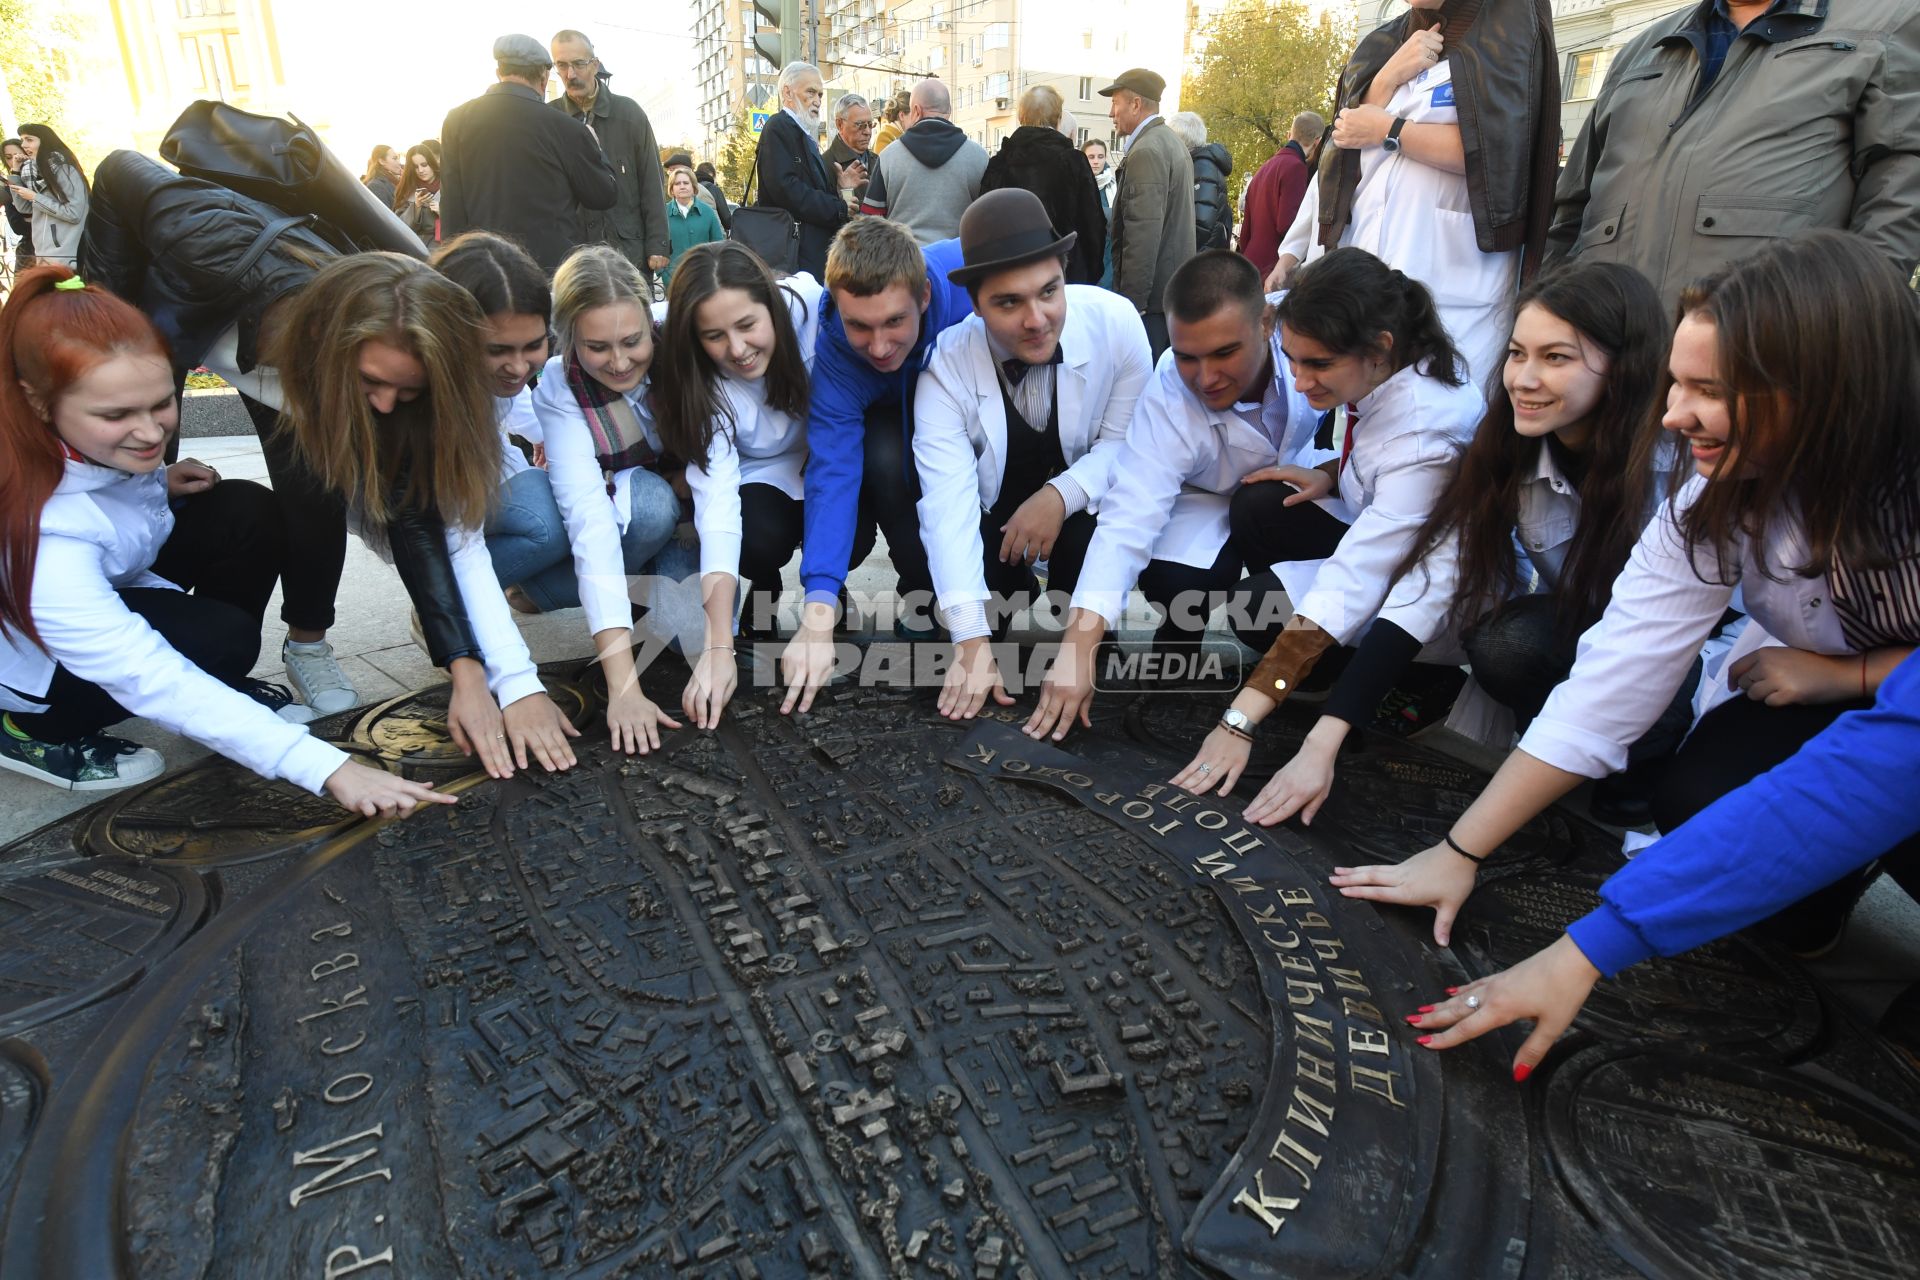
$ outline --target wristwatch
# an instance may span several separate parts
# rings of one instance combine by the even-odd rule
[[[1381,145],[1384,150],[1390,153],[1396,153],[1401,149],[1400,134],[1407,122],[1404,117],[1395,117]]]
[[[1229,731],[1251,739],[1255,726],[1247,714],[1235,708],[1229,707],[1222,713],[1219,723]]]

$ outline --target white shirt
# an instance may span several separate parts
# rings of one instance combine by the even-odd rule
[[[568,531],[580,594],[590,633],[631,626],[632,604],[627,589],[625,560],[621,540],[631,519],[631,488],[637,465],[613,473],[611,495],[584,413],[567,383],[565,355],[551,357],[531,398],[544,438],[551,489]],[[624,397],[639,419],[644,437],[657,454],[663,450],[648,400],[649,378]]]
[[[1807,546],[1797,520],[1769,527],[1764,538],[1766,573],[1751,538],[1740,537],[1731,551],[1728,582],[1721,582],[1714,548],[1702,545],[1689,557],[1676,515],[1696,502],[1707,481],[1698,475],[1688,480],[1673,502],[1662,502],[1633,549],[1601,619],[1581,637],[1573,671],[1554,691],[1520,742],[1520,748],[1551,766],[1596,779],[1625,768],[1628,746],[1642,736],[1671,701],[1697,653],[1740,588],[1752,620],[1730,660],[1774,640],[1797,649],[1827,655],[1851,655],[1824,576],[1805,578],[1790,569],[1807,561]]]
[[[1270,343],[1274,365],[1272,398],[1264,398],[1259,428],[1233,410],[1217,413],[1207,408],[1180,380],[1172,351],[1163,354],[1139,400],[1122,449],[1113,463],[1113,483],[1101,503],[1100,518],[1071,603],[1113,622],[1120,617],[1128,594],[1151,558],[1202,568],[1212,566],[1227,540],[1230,499],[1245,475],[1261,468],[1293,461],[1302,449],[1310,447],[1320,416],[1292,386],[1276,328]]]
[[[514,476],[530,469],[530,465],[511,437],[518,436],[533,443],[543,443],[541,426],[534,407],[532,388],[524,387],[514,397],[494,397],[496,423],[499,431],[501,451],[501,481],[503,485]]]
[[[1008,431],[1022,429],[1007,421],[1000,358],[982,320],[976,314],[940,334],[915,390],[913,448],[922,494],[918,504],[919,524],[938,601],[955,641],[987,635],[985,559],[980,516],[998,502],[1008,454]],[[1068,469],[1052,482],[1071,512],[1087,508],[1100,511],[1139,398],[1151,374],[1150,350],[1139,315],[1123,297],[1093,286],[1067,285],[1067,312],[1060,339],[1061,364],[1032,368],[1019,389],[1044,377],[1054,385],[1045,407],[1036,406],[1043,427],[1055,394],[1061,449]]]
[[[1472,380],[1479,385],[1498,368],[1509,338],[1521,251],[1484,253],[1478,248],[1467,179],[1413,159],[1403,150],[1391,152],[1375,145],[1361,150],[1361,178],[1354,197],[1352,218],[1342,242],[1365,249],[1429,287],[1443,322],[1470,366]],[[1458,125],[1450,62],[1445,58],[1394,90],[1385,110],[1412,123]]]
[[[1453,387],[1410,366],[1395,373],[1357,404],[1357,424],[1349,423],[1354,443],[1335,490],[1344,512],[1326,504],[1351,522],[1333,554],[1311,571],[1310,586],[1304,574],[1274,566],[1286,584],[1297,613],[1320,626],[1342,644],[1351,644],[1377,616],[1394,619],[1384,611],[1391,574],[1410,549],[1414,539],[1452,475],[1455,459],[1472,436],[1485,410],[1482,396],[1471,384]]]
[[[66,472],[42,512],[30,607],[44,650],[12,632],[0,632],[0,711],[41,711],[56,665],[104,690],[127,711],[201,744],[266,777],[282,778],[316,794],[349,756],[226,685],[188,661],[118,596],[120,588],[178,588],[151,572],[151,565],[174,527],[163,469],[137,476],[87,462],[66,461]]]
[[[696,529],[700,540],[700,574],[723,573],[738,577],[742,531],[739,487],[746,483],[768,483],[795,500],[803,498],[802,471],[807,453],[804,421],[766,404],[766,378],[744,381],[722,374],[715,383],[715,394],[723,398],[732,416],[732,429],[717,421],[704,465],[689,465],[686,475],[694,500]],[[824,293],[818,282],[802,272],[780,281],[805,366],[811,374]]]

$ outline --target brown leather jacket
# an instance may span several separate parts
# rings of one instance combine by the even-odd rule
[[[1489,254],[1524,247],[1523,274],[1530,275],[1540,261],[1552,209],[1560,138],[1559,73],[1548,0],[1449,0],[1438,10],[1410,9],[1362,38],[1340,79],[1337,109],[1360,104],[1380,69],[1414,31],[1441,24],[1456,97],[1478,248]],[[1319,238],[1323,246],[1335,247],[1348,227],[1360,175],[1360,153],[1325,145],[1320,166]]]

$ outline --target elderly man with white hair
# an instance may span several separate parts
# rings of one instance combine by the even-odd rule
[[[986,151],[951,122],[951,94],[946,84],[936,78],[919,81],[911,92],[908,126],[897,145],[881,155],[861,205],[861,212],[886,217],[907,227],[922,246],[957,237],[961,214],[980,193],[988,158]]]
[[[839,97],[834,104],[832,122],[835,135],[824,152],[828,165],[839,165],[844,171],[857,163],[871,173],[875,166],[871,146],[874,133],[874,115],[871,103],[859,93],[848,93]],[[846,197],[857,205],[857,193],[848,192]]]
[[[799,227],[799,258],[797,270],[824,279],[828,243],[853,213],[839,192],[858,188],[868,178],[864,166],[834,167],[823,158],[815,141],[824,100],[824,84],[818,68],[805,62],[788,63],[779,76],[778,89],[782,110],[769,117],[755,155],[761,204],[787,210]]]

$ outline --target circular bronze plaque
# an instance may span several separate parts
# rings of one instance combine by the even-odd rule
[[[91,1003],[137,980],[154,962],[176,947],[199,922],[207,904],[199,878],[182,870],[103,860],[79,862],[0,881],[0,936],[7,940],[0,952],[0,1035],[10,1035]]]
[[[1678,1051],[1609,1046],[1587,1050],[1552,1069],[1548,1102],[1548,1142],[1554,1160],[1575,1197],[1615,1247],[1647,1275],[1699,1278],[1738,1276],[1746,1280],[1836,1280],[1908,1274],[1920,1254],[1920,1130],[1911,1118],[1868,1106],[1847,1093],[1788,1069]]]
[[[478,762],[460,751],[451,740],[446,721],[451,685],[442,685],[390,700],[369,710],[353,729],[353,741],[381,757],[405,776],[442,780],[478,771]],[[543,675],[546,691],[566,718],[577,728],[583,728],[593,705],[590,694],[580,684]]]

